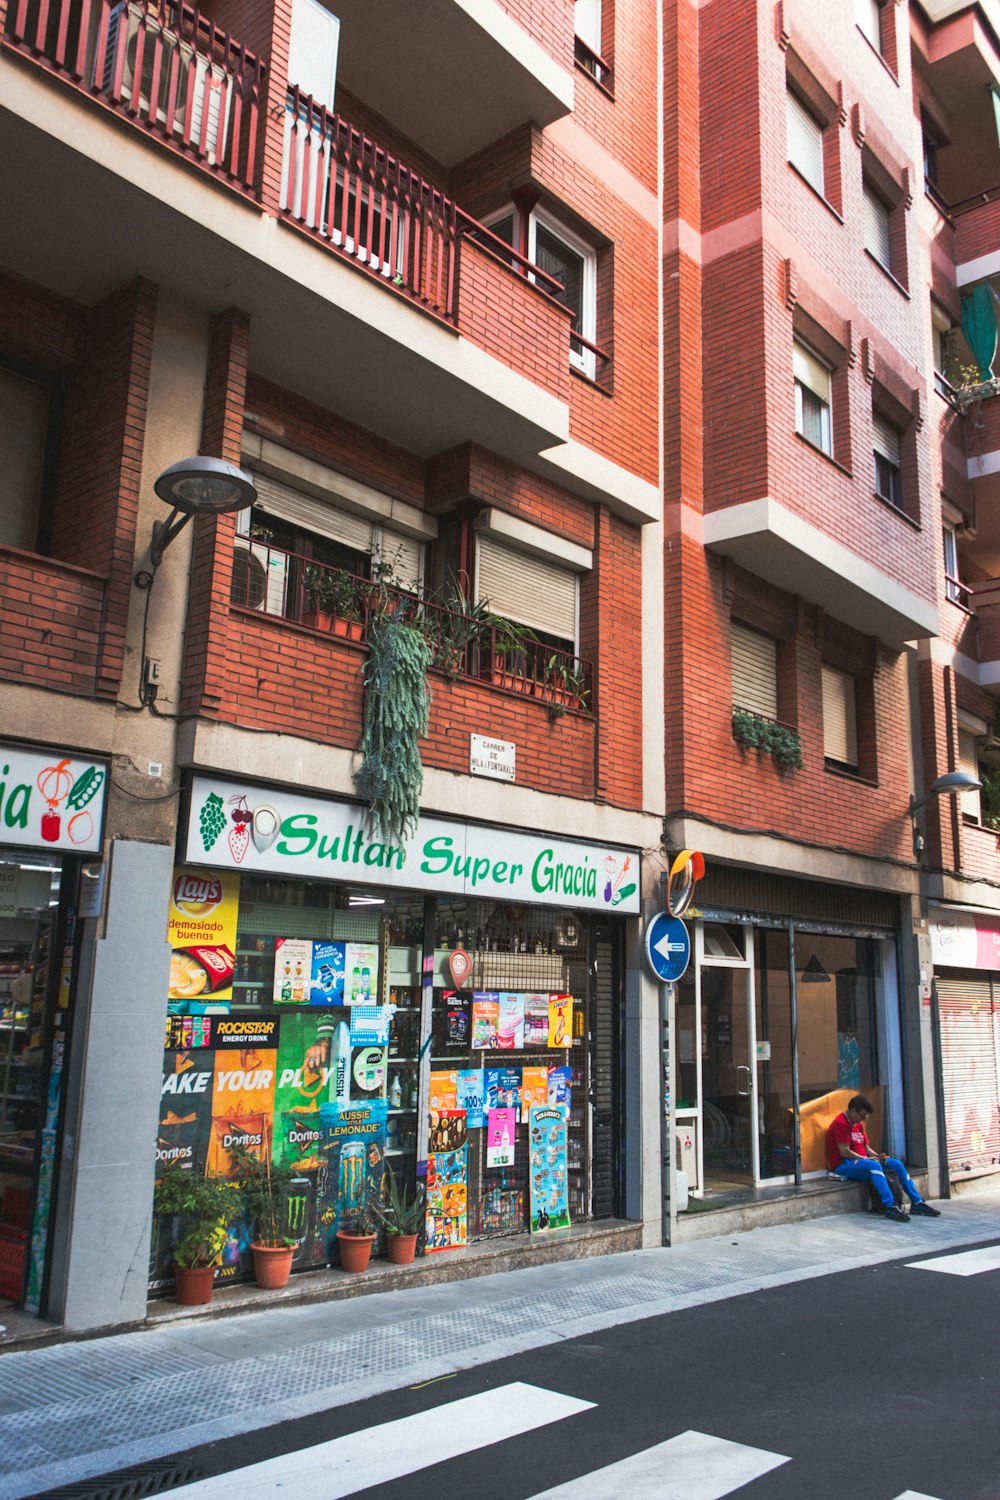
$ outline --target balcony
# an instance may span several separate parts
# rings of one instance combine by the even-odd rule
[[[106,680],[102,668],[102,642],[106,580],[93,573],[56,560],[0,546],[0,614],[4,644],[0,667],[0,677],[8,681],[29,683],[67,692],[115,697],[118,677]]]
[[[965,590],[967,607],[972,611],[975,617],[978,641],[978,680],[981,687],[995,696],[1000,696],[1000,577],[988,582],[979,584]]]
[[[112,5],[106,0],[15,0],[8,12],[6,39],[12,47],[203,169],[244,190],[252,190],[255,180],[257,131],[263,71],[261,61],[225,31],[207,21],[185,0],[160,8],[139,0]]]
[[[365,578],[261,542],[239,539],[235,550],[230,598],[235,607],[364,649],[373,618],[389,616],[420,631],[431,649],[431,667],[453,681],[464,680],[485,684],[560,712],[586,713],[593,703],[593,665],[536,638],[530,630],[493,615],[482,604],[467,612],[422,596],[393,582],[391,567],[375,565],[373,578]]]

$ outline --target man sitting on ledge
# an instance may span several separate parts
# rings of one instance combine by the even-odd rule
[[[829,1170],[840,1178],[869,1182],[880,1197],[886,1217],[896,1222],[909,1223],[909,1215],[895,1205],[893,1194],[886,1179],[884,1167],[894,1171],[911,1202],[910,1214],[932,1217],[940,1217],[940,1211],[925,1203],[901,1160],[873,1151],[868,1140],[864,1120],[874,1112],[874,1106],[865,1095],[856,1095],[849,1102],[845,1110],[832,1121],[826,1132]]]

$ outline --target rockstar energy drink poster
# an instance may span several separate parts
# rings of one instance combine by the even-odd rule
[[[168,999],[171,1012],[187,1014],[217,1013],[227,1009],[232,995],[240,879],[235,873],[178,868],[173,873],[167,935],[172,952]]]

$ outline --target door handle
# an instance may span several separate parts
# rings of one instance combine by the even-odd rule
[[[739,1077],[737,1080],[737,1095],[741,1097],[748,1097],[750,1094],[751,1071],[749,1065],[737,1065],[735,1071],[738,1075],[742,1073],[746,1075],[746,1087],[742,1089],[739,1085]]]

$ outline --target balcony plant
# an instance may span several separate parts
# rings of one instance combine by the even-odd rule
[[[257,1157],[247,1145],[237,1145],[230,1148],[233,1178],[239,1190],[241,1204],[250,1229],[255,1276],[258,1285],[267,1289],[279,1289],[287,1284],[297,1240],[287,1233],[288,1203],[293,1175],[292,1169],[285,1163],[272,1161],[269,1150],[263,1157]]]
[[[416,825],[423,774],[418,741],[428,734],[430,695],[426,676],[433,652],[418,626],[390,613],[377,612],[370,618],[368,632],[369,653],[362,676],[366,691],[363,734],[360,747],[361,763],[354,777],[359,795],[368,802],[379,837],[387,841],[404,842]]]
[[[318,583],[318,592],[321,608],[330,615],[333,633],[350,639],[361,640],[363,635],[364,595],[365,584],[343,568],[324,568]]]
[[[493,647],[490,677],[494,683],[509,690],[530,694],[533,690],[533,681],[528,675],[528,657],[530,648],[537,643],[533,634],[527,627],[498,616],[489,616],[489,623],[493,632]]]
[[[367,1269],[376,1233],[376,1221],[370,1208],[365,1206],[356,1214],[346,1219],[336,1235],[341,1267],[345,1272],[360,1273]]]
[[[550,699],[553,707],[562,708],[566,707],[579,708],[586,705],[587,687],[585,675],[578,660],[565,654],[560,653],[550,656],[546,665],[544,684],[541,685],[544,696]]]
[[[415,1185],[412,1195],[408,1195],[405,1187],[401,1190],[391,1167],[385,1173],[387,1199],[374,1207],[375,1216],[386,1232],[386,1248],[389,1261],[396,1264],[408,1264],[413,1262],[418,1234],[425,1215],[425,1190],[422,1182]]]
[[[771,754],[773,761],[783,770],[801,769],[803,758],[800,737],[794,729],[746,710],[734,709],[732,717],[732,734],[737,744],[746,749],[756,748],[763,753]]]
[[[168,1168],[154,1188],[154,1211],[159,1215],[176,1217],[178,1230],[173,1245],[173,1256],[176,1275],[176,1301],[183,1305],[201,1305],[210,1302],[215,1271],[225,1245],[228,1226],[240,1213],[239,1190],[235,1183],[205,1177],[200,1172],[174,1164]]]
[[[332,624],[332,614],[323,600],[323,577],[325,570],[313,564],[305,569],[303,575],[304,606],[302,618],[302,624],[321,631],[330,631]]]

